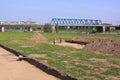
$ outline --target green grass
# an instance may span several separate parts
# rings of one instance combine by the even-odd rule
[[[0,32],[0,40],[20,40],[25,39],[25,40],[29,38],[33,33],[31,33],[33,32],[29,33],[25,32],[27,33],[23,32]]]
[[[94,31],[91,29],[67,29],[69,30],[63,29],[58,29],[58,33],[86,33]]]
[[[120,34],[102,34],[98,33],[94,34],[73,34],[69,33],[71,34],[67,33],[69,34],[59,33],[55,34],[47,33],[40,33],[42,34],[50,40],[55,39],[53,38],[59,39],[60,37],[64,39],[72,39],[74,37],[89,37],[102,38],[109,38],[120,39]]]
[[[34,58],[37,60],[47,65],[60,71],[68,74],[79,79],[86,80],[111,80],[107,77],[112,76],[116,78],[120,78],[120,56],[113,55],[99,54],[94,53],[96,52],[90,51],[66,47],[65,47],[54,45],[49,44],[45,43],[34,44],[33,42],[29,41],[30,36],[34,35],[33,34],[33,33],[15,32],[6,32],[4,33],[0,33],[0,44],[2,44],[9,47],[14,49],[18,51],[27,56],[28,56],[31,54],[39,54],[39,55],[43,54],[47,55],[44,57],[40,57]],[[85,34],[59,34],[41,33],[45,36],[50,40],[51,40],[55,37],[57,38],[62,37],[65,39],[69,39],[75,36],[76,37],[83,37],[87,36],[94,37],[102,37],[103,34],[93,34],[89,35]],[[120,36],[118,35],[106,35],[103,37],[109,38],[119,38]]]
[[[107,75],[120,76],[120,68],[113,67],[109,67],[111,68],[105,72],[103,73]]]
[[[46,33],[40,33],[50,40],[54,39],[55,37],[57,39],[62,38],[67,39],[71,39],[76,36],[78,37],[80,35],[72,34],[58,34],[60,33],[56,34]]]

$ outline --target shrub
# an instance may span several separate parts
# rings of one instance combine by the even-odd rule
[[[46,32],[51,32],[51,29],[52,25],[50,24],[45,24],[43,29],[45,33]]]

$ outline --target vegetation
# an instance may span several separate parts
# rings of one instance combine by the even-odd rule
[[[78,33],[74,34],[75,33],[71,34],[73,33],[59,33],[55,34],[47,33],[40,33],[50,40],[53,40],[54,38],[59,39],[60,37],[67,40],[70,39],[72,39],[74,37],[88,37],[101,38],[109,38],[120,39],[120,35],[118,34],[102,34],[98,33],[92,34],[82,34]]]
[[[51,24],[45,24],[44,26],[44,30],[43,28],[44,32],[51,32],[51,26],[52,28]]]
[[[55,25],[55,30],[57,34],[59,31],[59,26],[57,25]]]
[[[7,32],[3,33],[0,33],[0,44],[7,46],[16,50],[27,56],[31,55],[32,54],[44,55],[46,56],[36,57],[35,59],[46,65],[47,65],[60,71],[60,72],[64,72],[70,75],[79,79],[88,80],[110,80],[114,79],[114,78],[119,80],[120,79],[119,75],[120,77],[120,56],[112,55],[100,54],[96,54],[95,52],[79,49],[72,48],[53,45],[45,43],[34,44],[33,42],[29,40],[30,36],[34,35],[32,34],[34,33],[16,32]],[[103,34],[89,34],[91,35],[85,34],[57,34],[45,33],[41,33],[45,36],[50,40],[54,38],[55,37],[57,38],[62,37],[65,39],[69,39],[73,37],[83,37],[87,36],[92,37],[102,37],[103,39]],[[104,38],[120,38],[120,35],[104,35]]]

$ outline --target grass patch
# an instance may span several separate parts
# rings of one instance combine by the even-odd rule
[[[119,76],[120,76],[120,68],[112,67],[110,67],[110,69],[103,73],[106,75]]]
[[[0,33],[0,44],[2,44],[9,47],[14,49],[18,51],[27,56],[28,56],[31,54],[44,54],[47,56],[43,57],[38,57],[35,59],[41,62],[44,62],[49,66],[54,68],[62,72],[64,72],[75,77],[79,79],[90,80],[95,80],[95,79],[99,80],[103,80],[107,79],[108,75],[113,75],[111,76],[119,77],[120,75],[120,68],[117,67],[120,67],[119,60],[120,62],[120,56],[113,55],[97,54],[95,52],[79,49],[72,48],[68,47],[63,47],[55,45],[53,45],[45,43],[34,44],[33,42],[29,41],[30,36],[34,35],[33,34],[33,33],[15,32],[7,32],[3,33]],[[51,40],[55,37],[57,38],[62,37],[65,39],[70,39],[73,37],[83,37],[88,36],[88,34],[59,34],[41,33],[45,36],[50,40]],[[103,37],[110,38],[119,38],[120,36],[118,35],[116,35],[116,37],[112,35],[107,35]],[[102,34],[91,34],[93,35],[89,35],[91,37],[102,37]],[[99,60],[107,60],[104,62]],[[96,61],[94,60],[90,60],[92,59],[96,59]]]
[[[31,33],[23,32],[1,32],[0,35],[0,40],[25,40],[29,39],[29,37],[34,33],[30,32]]]
[[[53,40],[55,37],[57,39],[62,38],[66,40],[72,39],[74,37],[88,37],[101,38],[109,38],[120,39],[120,35],[118,34],[101,34],[97,33],[93,34],[71,34],[67,33],[69,34],[65,33],[67,34],[61,33],[54,34],[48,33],[40,33],[50,40]]]

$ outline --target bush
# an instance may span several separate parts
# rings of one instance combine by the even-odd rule
[[[51,32],[51,29],[52,25],[50,24],[45,24],[43,29],[45,33],[46,32]]]
[[[58,32],[59,26],[57,25],[55,25],[55,30],[57,34]]]

